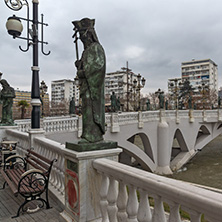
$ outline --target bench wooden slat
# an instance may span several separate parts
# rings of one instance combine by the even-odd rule
[[[35,169],[38,169],[43,171],[43,173],[46,173],[47,170],[37,164],[33,161],[29,159],[27,159],[26,162],[33,166]]]
[[[12,169],[8,169],[7,168],[6,173],[14,183],[18,186],[18,184],[22,174],[23,173],[25,172],[23,169],[23,172],[22,171],[18,171],[16,168],[16,170]]]
[[[0,171],[5,180],[11,189],[12,191],[15,195],[18,194],[18,190],[17,186],[14,186],[16,185],[12,182],[2,168]]]
[[[52,162],[52,160],[50,160],[39,154],[29,149],[27,151],[35,156],[39,158],[45,162],[49,164],[53,163]]]
[[[35,162],[39,164],[37,165],[39,165],[44,168],[44,171],[48,171],[48,170],[50,166],[49,164],[46,164],[40,160],[32,156],[28,156],[30,157],[28,158]]]

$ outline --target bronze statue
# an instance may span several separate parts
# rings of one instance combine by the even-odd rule
[[[188,102],[188,109],[192,109],[192,97],[193,96],[189,95]]]
[[[74,28],[75,32],[74,37],[78,38],[77,37],[77,33],[79,33],[81,42],[82,41],[84,48],[81,59],[79,60],[77,55],[77,61],[74,63],[77,68],[77,75],[79,79],[80,85],[80,96],[82,99],[82,108],[83,130],[81,138],[83,138],[79,142],[79,144],[86,143],[92,143],[96,142],[103,141],[103,135],[105,132],[105,112],[104,89],[104,84],[106,64],[105,52],[98,39],[96,33],[94,29],[95,21],[94,19],[85,18],[79,21],[73,21]],[[77,43],[77,38],[75,42]]]
[[[164,93],[162,92],[160,92],[158,97],[159,99],[159,108],[162,109],[164,108]]]
[[[112,95],[110,96],[111,104],[111,110],[112,112],[116,112],[117,110],[117,99],[115,93],[116,92],[112,92]]]
[[[118,97],[116,101],[117,112],[118,111],[120,111],[121,107],[120,97]]]
[[[15,98],[15,92],[14,90],[8,83],[5,79],[2,79],[0,82],[2,86],[3,87],[1,91],[0,98],[3,104],[2,107],[2,119],[0,125],[14,125],[14,122],[12,116],[12,112],[13,98]]]
[[[146,104],[146,110],[149,111],[150,109],[150,99],[148,97]]]
[[[71,115],[75,114],[75,101],[73,96],[71,102],[70,100],[69,109],[69,114]]]

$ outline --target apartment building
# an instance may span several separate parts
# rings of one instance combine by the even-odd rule
[[[64,79],[60,80],[56,80],[51,82],[51,102],[54,104],[58,104],[62,102],[66,102],[69,103],[69,102],[74,96],[75,100],[77,106],[79,102],[79,92],[78,87],[75,86],[74,81],[74,80],[67,79]]]
[[[108,97],[113,93],[111,92],[115,92],[116,96],[122,98],[120,99],[126,98],[127,94],[127,89],[129,93],[132,94],[133,90],[133,83],[134,79],[137,80],[137,74],[136,74],[132,72],[121,71],[117,71],[115,72],[107,73],[105,79],[105,96]],[[127,73],[128,75],[128,81],[127,78]]]
[[[31,102],[31,92],[29,91],[25,91],[15,90],[15,97],[13,100],[13,118],[16,119],[20,119],[21,117],[21,109],[18,105],[19,102],[23,100],[25,100],[29,105],[30,106],[26,107],[25,118],[31,118],[31,113],[32,109]],[[41,98],[43,102],[43,108],[41,105],[41,110],[44,110],[44,115],[47,116],[49,115],[49,94],[47,93],[45,93],[43,98],[41,95]]]
[[[198,92],[198,87],[202,85],[203,83],[208,86],[210,90],[214,90],[217,91],[218,89],[218,67],[216,63],[210,59],[198,60],[192,59],[192,61],[184,62],[182,62],[181,67],[181,77],[184,82],[185,79],[189,80],[194,89],[194,91]]]

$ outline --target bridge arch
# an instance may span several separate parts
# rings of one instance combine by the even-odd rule
[[[132,157],[140,164],[143,169],[151,172],[155,172],[154,171],[156,168],[156,166],[152,159],[141,149],[137,146],[131,142],[129,141],[120,141],[122,142],[118,143],[118,146],[122,148],[124,152],[119,155],[127,155],[131,158]],[[121,159],[120,157],[120,162],[122,162]],[[125,163],[124,161],[123,163]],[[127,162],[126,164],[128,164]]]
[[[211,135],[210,131],[206,125],[201,125],[201,126],[198,131],[197,133],[195,147],[196,147],[201,143],[210,135]]]
[[[142,150],[150,157],[153,162],[154,162],[154,158],[153,153],[150,142],[148,136],[144,133],[140,133],[142,132],[138,133],[127,139],[127,141],[128,141],[134,144],[135,146],[135,140],[137,135],[140,139],[140,141],[136,140],[140,143],[142,144],[136,146],[139,147]]]
[[[171,142],[172,146],[171,155],[171,162],[179,153],[184,152],[189,152],[189,150],[186,143],[183,135],[180,129],[178,127],[175,131],[174,135]]]

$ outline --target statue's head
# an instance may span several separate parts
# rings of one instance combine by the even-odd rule
[[[94,42],[98,42],[98,39],[94,29],[95,21],[95,19],[84,18],[78,21],[73,21],[72,24],[73,22],[75,32],[79,32],[80,36],[80,38],[83,42],[90,41],[91,43]]]
[[[0,82],[3,88],[5,88],[10,87],[10,86],[6,80],[5,79],[1,79],[3,80],[0,80]]]

